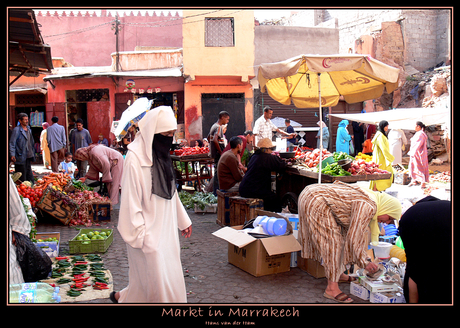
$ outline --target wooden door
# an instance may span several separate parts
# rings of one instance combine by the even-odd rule
[[[109,136],[111,124],[110,113],[110,101],[100,101],[98,102],[87,102],[87,122],[89,132],[90,132],[93,143],[98,141],[98,136],[101,132],[107,140],[110,140]]]

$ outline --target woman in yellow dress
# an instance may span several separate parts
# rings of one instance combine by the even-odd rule
[[[388,121],[382,120],[379,124],[377,132],[372,140],[373,148],[373,161],[378,164],[380,169],[385,170],[391,173],[390,179],[380,180],[371,180],[369,189],[376,191],[381,191],[385,190],[391,186],[393,179],[393,169],[392,164],[394,157],[390,152],[389,142],[387,136],[389,125]]]
[[[47,139],[47,129],[50,125],[46,122],[45,121],[42,125],[43,129],[40,136],[40,145],[42,152],[43,163],[45,167],[45,168],[50,169],[51,165],[50,148],[49,150]]]

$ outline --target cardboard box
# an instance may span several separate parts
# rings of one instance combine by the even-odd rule
[[[396,292],[383,292],[381,293],[377,292],[373,292],[371,293],[370,294],[369,301],[372,303],[405,303],[405,299],[402,293]]]
[[[290,271],[291,252],[299,251],[301,248],[299,243],[293,235],[277,236],[262,238],[256,238],[242,231],[242,226],[234,226],[232,227],[225,227],[213,233],[213,235],[228,242],[228,262],[249,273],[257,277],[261,276]]]
[[[299,256],[298,259],[298,267],[312,276],[316,278],[324,278],[325,276],[325,270],[321,263],[313,259],[309,259],[303,258]]]
[[[369,300],[370,296],[370,291],[368,290],[357,281],[354,281],[350,283],[350,294],[356,296],[361,299],[365,300]]]
[[[398,285],[396,284],[386,284],[381,281],[380,278],[376,280],[370,280],[366,277],[361,277],[361,285],[362,285],[371,292],[385,292],[398,291]]]
[[[37,242],[36,245],[46,252],[46,254],[52,259],[59,255],[60,236],[60,232],[37,232],[36,234],[36,238]],[[43,240],[46,239],[50,238],[54,238],[54,237],[58,239],[58,241],[56,242],[38,242],[39,239]]]

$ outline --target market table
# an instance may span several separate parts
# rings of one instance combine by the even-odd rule
[[[299,195],[303,190],[307,186],[318,182],[319,173],[304,169],[303,169],[298,165],[286,167],[285,173],[278,174],[276,181],[276,192],[278,196],[282,201],[282,206],[283,208],[287,206],[291,213],[297,213],[297,200]],[[321,174],[321,181],[324,183],[332,183],[335,181],[341,181],[347,183],[353,183],[359,181],[368,181],[373,180],[388,179],[392,176],[390,172],[385,174],[369,174],[345,176],[332,176],[324,174]]]
[[[205,154],[200,154],[183,156],[171,155],[171,158],[173,162],[174,169],[181,174],[177,179],[178,183],[182,184],[185,182],[191,181],[195,182],[194,184],[195,190],[202,191],[201,184],[202,180],[212,179],[212,167],[214,162],[213,158],[211,158],[209,153],[203,153]],[[189,163],[191,168],[191,171],[189,171]]]

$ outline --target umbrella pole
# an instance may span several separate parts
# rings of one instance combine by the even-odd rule
[[[319,146],[320,151],[319,158],[319,162],[318,183],[321,184],[321,178],[322,172],[321,174],[322,166],[322,156],[323,144],[322,142],[323,138],[323,134],[321,124],[320,125],[320,148]],[[319,104],[320,123],[322,120],[322,113],[321,94],[321,84],[320,79],[321,73],[317,73],[318,77],[318,84]]]

